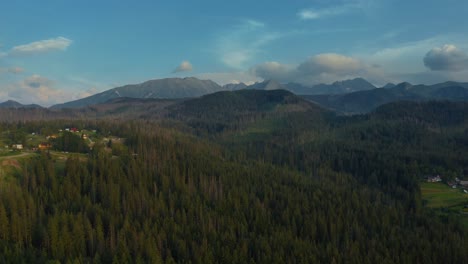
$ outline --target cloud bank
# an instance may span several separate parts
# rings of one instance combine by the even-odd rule
[[[436,47],[432,49],[425,55],[424,60],[424,65],[428,68],[433,71],[460,71],[468,69],[468,55],[463,51],[455,46],[456,45],[447,44],[440,47]]]
[[[358,77],[370,78],[368,79],[373,80],[378,76],[378,68],[366,64],[355,58],[333,53],[325,53],[316,55],[307,59],[301,63],[296,65],[290,65],[277,62],[266,62],[255,66],[250,69],[250,72],[254,75],[264,79],[273,79],[282,82],[297,82],[308,85],[332,82],[334,81]]]
[[[45,77],[35,74],[23,79],[17,82],[6,85],[4,89],[0,93],[0,98],[6,99],[10,99],[24,103],[28,104],[31,103],[36,103],[45,106],[49,106],[53,104],[60,103],[72,98],[73,94],[71,91],[58,89],[55,88],[55,82]]]

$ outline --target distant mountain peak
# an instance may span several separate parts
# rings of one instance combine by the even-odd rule
[[[111,99],[118,97],[143,98],[157,98],[166,99],[185,98],[198,97],[207,94],[223,90],[223,87],[210,80],[203,80],[193,77],[187,77],[183,78],[169,78],[150,80],[137,84],[131,84],[118,87],[81,99],[54,106],[52,108],[70,108],[82,107],[95,104],[103,103]]]
[[[381,88],[388,89],[392,88],[396,86],[394,83],[387,83],[386,85]]]
[[[332,85],[343,85],[352,84],[356,84],[373,85],[368,82],[368,81],[363,78],[359,77],[356,77],[358,78],[343,80],[339,81],[335,81]]]
[[[10,99],[2,103],[0,103],[0,108],[43,108],[39,105],[35,104],[24,105],[16,101]]]
[[[288,90],[286,86],[275,80],[273,80],[269,79],[271,80],[266,80],[262,82],[258,82],[254,84],[247,87],[247,88],[251,89],[264,90],[277,90],[279,89]]]
[[[223,87],[225,90],[232,91],[244,89],[248,86],[245,83],[241,82],[237,82],[235,83],[230,83],[223,85]]]
[[[363,78],[358,77],[358,78],[351,79],[333,82],[332,84],[323,84],[323,83],[315,85],[311,87],[300,86],[296,84],[290,84],[287,86],[293,88],[300,91],[295,93],[314,95],[312,94],[343,94],[357,91],[370,90],[375,89],[376,87]]]
[[[397,85],[395,87],[406,90],[410,89],[410,88],[414,86],[411,83],[407,82],[403,82],[401,83],[400,83]]]

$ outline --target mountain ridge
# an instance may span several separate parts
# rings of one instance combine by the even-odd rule
[[[325,95],[308,95],[303,97],[319,104],[324,107],[330,109],[343,113],[354,114],[366,113],[371,111],[382,105],[398,101],[415,101],[417,102],[435,100],[468,101],[468,88],[463,87],[468,84],[460,83],[448,82],[432,85],[413,85],[407,82],[403,82],[391,88],[376,88],[371,90],[359,91],[345,94],[335,95],[331,94]]]
[[[7,100],[7,101],[0,103],[0,108],[43,108],[43,107],[37,104],[29,104],[25,105],[13,100]]]
[[[192,77],[185,78],[170,78],[150,80],[139,84],[131,84],[118,87],[87,97],[73,101],[63,103],[52,106],[51,108],[76,108],[105,102],[111,99],[120,97],[143,98],[156,98],[163,99],[186,98],[195,97],[214,92],[224,90],[221,86],[210,80],[202,80]]]

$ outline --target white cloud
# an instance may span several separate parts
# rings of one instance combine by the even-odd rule
[[[265,24],[261,22],[253,20],[246,20],[235,27],[219,36],[216,41],[215,52],[223,64],[231,68],[238,69],[244,68],[256,58],[259,54],[263,52],[263,48],[270,43],[275,40],[282,37],[284,35],[274,32],[270,32]]]
[[[192,71],[193,69],[193,68],[192,64],[188,61],[183,61],[180,65],[173,70],[173,73],[184,72]]]
[[[42,53],[59,50],[64,50],[72,44],[72,40],[62,37],[57,37],[57,38],[42,40],[33,42],[26,44],[13,47],[10,52],[11,55],[20,55],[33,54]]]
[[[318,19],[329,16],[333,16],[342,14],[347,12],[347,8],[345,7],[332,7],[334,8],[316,9],[311,9],[313,8],[300,10],[297,14],[298,17],[303,20],[311,20]]]
[[[368,9],[374,6],[369,0],[357,0],[353,1],[346,1],[343,3],[336,5],[320,8],[308,8],[300,10],[297,14],[298,18],[302,20],[310,20],[323,19],[321,18],[336,16],[360,10]]]
[[[354,73],[359,70],[363,68],[362,63],[357,59],[338,54],[332,53],[327,53],[325,54],[320,54],[310,58],[298,66],[298,70],[305,73],[321,74],[322,73]]]
[[[462,50],[458,48],[454,45],[446,44],[441,47],[436,47],[431,49],[425,56],[423,61],[425,66],[431,70],[436,71],[460,71],[468,69],[468,55]]]
[[[448,54],[453,54],[453,48],[446,47],[444,52],[444,43],[448,40],[453,43],[466,43],[466,37],[461,35],[453,34],[445,34],[410,42],[404,42],[370,53],[364,52],[357,55],[369,64],[373,64],[380,65],[380,74],[385,80],[396,83],[404,81],[419,84],[417,83],[431,84],[443,82],[450,80],[464,82],[468,81],[468,67],[464,72],[462,67],[463,63],[455,58],[448,60]],[[444,67],[447,70],[428,70],[428,62],[434,69]],[[461,51],[468,49],[468,46],[464,45],[455,47]],[[437,66],[435,61],[430,61],[435,59],[435,54],[438,54]],[[446,64],[442,66],[444,59]],[[460,57],[460,53],[456,56]],[[440,47],[435,49],[433,47]],[[453,71],[457,69],[460,71]]]

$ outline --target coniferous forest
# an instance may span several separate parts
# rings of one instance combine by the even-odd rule
[[[396,103],[382,106],[372,113],[355,116],[338,116],[288,94],[276,93],[248,95],[248,102],[239,94],[218,94],[214,97],[198,99],[172,107],[165,117],[152,119],[147,116],[138,120],[82,119],[39,121],[10,121],[1,124],[2,137],[27,143],[29,134],[53,134],[65,127],[94,130],[105,139],[95,139],[91,147],[83,143],[84,136],[63,132],[50,141],[51,149],[39,150],[21,161],[12,169],[2,171],[0,178],[0,263],[466,263],[468,259],[468,229],[461,216],[428,208],[421,194],[420,185],[426,175],[439,174],[449,181],[468,174],[468,107],[466,103],[433,102],[421,103]],[[65,160],[58,160],[55,153],[67,153]]]

